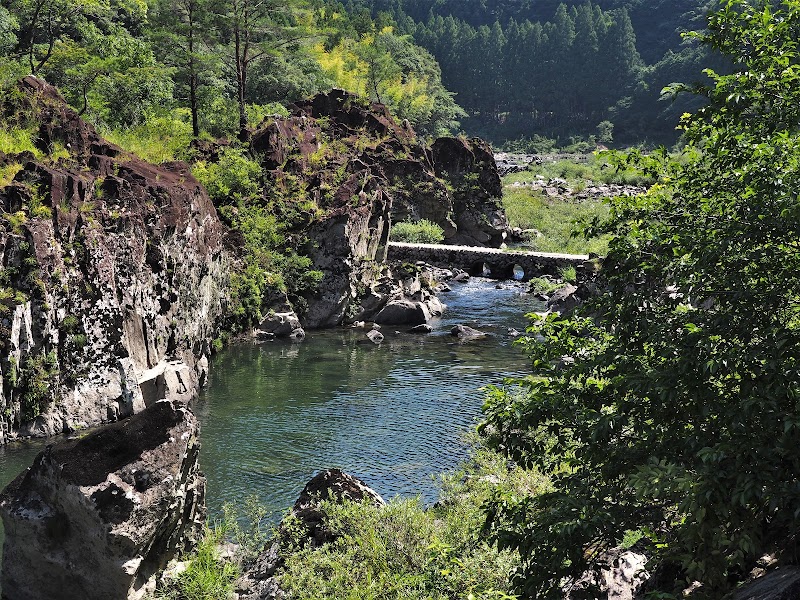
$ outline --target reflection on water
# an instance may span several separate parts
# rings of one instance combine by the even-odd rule
[[[472,280],[441,296],[449,307],[443,318],[431,323],[435,331],[426,337],[405,333],[406,327],[384,326],[385,341],[378,347],[367,340],[363,329],[341,329],[313,333],[302,343],[278,342],[230,347],[214,359],[209,386],[194,406],[202,424],[202,466],[208,478],[208,506],[214,514],[224,502],[237,501],[255,493],[276,519],[289,506],[307,481],[319,470],[336,466],[359,476],[384,496],[422,494],[427,502],[435,500],[434,474],[454,467],[463,455],[462,435],[479,417],[483,394],[481,387],[525,371],[525,361],[507,333],[509,326],[523,331],[526,324],[525,313],[543,308],[521,293],[523,286],[511,284],[497,289],[492,281]],[[464,323],[493,335],[464,344],[448,334],[455,323]]]
[[[275,342],[257,345],[244,344],[230,347],[214,358],[209,386],[193,406],[202,424],[201,464],[208,478],[208,504],[212,514],[218,514],[222,504],[256,494],[276,519],[292,503],[306,482],[319,470],[336,466],[359,476],[385,497],[420,494],[429,502],[435,500],[434,474],[456,466],[462,455],[462,433],[478,419],[483,395],[479,388],[524,371],[525,361],[507,333],[508,328],[525,329],[525,313],[543,308],[521,292],[523,284],[508,284],[497,290],[493,281],[473,280],[465,284],[454,284],[454,291],[441,295],[448,308],[443,318],[433,321],[434,333],[424,336],[402,333],[407,327],[383,327],[385,341],[377,347],[366,339],[364,330],[346,329],[312,332],[303,343]],[[36,441],[0,448],[0,486],[4,486],[29,465],[46,442]],[[462,344],[448,333],[459,322],[492,334],[486,338]]]

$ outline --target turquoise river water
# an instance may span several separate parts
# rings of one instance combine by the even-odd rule
[[[207,503],[212,514],[218,514],[224,502],[238,502],[255,494],[275,520],[294,502],[305,483],[319,470],[336,466],[360,477],[386,498],[421,494],[426,502],[436,501],[436,474],[455,467],[465,454],[464,433],[477,422],[484,393],[482,387],[525,372],[526,361],[508,333],[508,327],[524,331],[526,313],[544,308],[524,292],[524,284],[507,283],[500,286],[486,280],[474,279],[440,295],[448,307],[443,318],[432,321],[433,333],[423,336],[404,333],[407,327],[383,326],[384,342],[377,346],[367,340],[364,329],[346,328],[311,332],[303,343],[278,341],[259,344],[235,344],[213,358],[209,385],[193,405],[201,424],[201,465],[207,477]],[[27,442],[0,449],[0,488],[30,464],[44,442]],[[459,322],[491,334],[485,338],[462,343],[450,335],[450,329]]]

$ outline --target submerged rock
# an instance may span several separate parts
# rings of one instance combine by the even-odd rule
[[[379,331],[374,329],[367,332],[366,337],[372,342],[376,344],[380,344],[384,339],[384,335]]]
[[[129,419],[108,426],[85,437],[51,446],[37,456],[32,467],[20,475],[0,495],[0,510],[6,535],[3,551],[2,574],[3,597],[15,600],[40,600],[48,598],[95,600],[142,599],[153,577],[176,555],[190,548],[201,532],[205,513],[205,479],[198,469],[198,424],[192,413],[172,401],[161,401]]]
[[[465,325],[457,325],[452,328],[451,333],[452,336],[457,337],[464,340],[475,339],[484,337],[488,334],[485,333]]]

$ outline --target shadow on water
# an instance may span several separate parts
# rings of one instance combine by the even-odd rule
[[[383,326],[384,342],[378,347],[367,340],[363,329],[342,329],[314,332],[302,343],[277,342],[235,345],[217,356],[212,366],[210,384],[194,406],[203,426],[201,462],[208,479],[208,504],[213,514],[224,504],[256,495],[276,520],[290,506],[305,483],[319,470],[337,466],[360,477],[386,497],[421,494],[426,503],[436,500],[435,474],[455,467],[464,454],[463,435],[478,419],[483,397],[482,387],[525,371],[525,360],[507,332],[509,327],[524,330],[527,312],[544,308],[522,293],[522,285],[507,284],[498,289],[493,282],[473,279],[441,297],[449,306],[443,318],[433,321],[434,332],[423,337],[405,332],[409,327]],[[461,322],[492,335],[464,343],[450,336],[450,329]]]
[[[279,342],[233,345],[214,358],[209,385],[193,406],[202,424],[201,465],[208,478],[208,505],[212,515],[218,515],[224,502],[237,502],[255,494],[276,520],[294,501],[305,483],[320,469],[338,467],[361,477],[386,498],[421,494],[427,503],[436,500],[435,474],[455,467],[463,455],[463,434],[478,419],[483,396],[482,387],[524,372],[526,362],[508,334],[509,327],[524,331],[527,312],[544,309],[524,293],[522,284],[505,284],[498,289],[493,281],[474,279],[441,296],[448,308],[444,316],[431,322],[434,332],[423,336],[405,333],[407,327],[383,327],[385,341],[378,347],[367,340],[363,329],[341,329],[311,332],[304,343]],[[4,487],[33,462],[34,458],[48,441],[20,442],[0,449],[0,487]],[[459,322],[491,334],[483,339],[463,343],[450,336],[450,329]],[[0,524],[0,548],[4,535]]]

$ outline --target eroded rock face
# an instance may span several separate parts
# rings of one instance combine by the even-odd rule
[[[0,269],[6,273],[14,295],[0,302],[0,444],[17,435],[47,436],[128,416],[167,396],[188,400],[205,380],[214,325],[225,304],[229,259],[224,243],[227,233],[207,195],[182,162],[154,167],[104,140],[68,107],[55,89],[38,78],[23,79],[19,111],[29,111],[40,125],[38,141],[45,156],[57,144],[69,154],[55,162],[30,155],[0,156],[1,163],[18,165],[19,170],[11,184],[0,189],[0,206],[15,218],[0,219]]]
[[[143,597],[149,580],[178,552],[188,549],[201,532],[205,513],[204,498],[205,480],[198,468],[198,424],[192,413],[175,402],[161,401],[129,419],[108,426],[79,440],[63,442],[49,447],[37,456],[32,467],[23,473],[0,494],[0,511],[5,529],[2,570],[2,596],[11,600],[41,600],[47,598],[101,600]]]
[[[485,142],[446,138],[427,148],[406,122],[398,124],[382,104],[369,104],[339,89],[290,106],[291,117],[267,122],[251,136],[252,149],[260,155],[265,175],[278,189],[289,190],[295,185],[305,190],[304,200],[323,210],[324,215],[301,232],[308,243],[307,255],[324,275],[317,292],[304,298],[309,308],[297,311],[305,327],[314,328],[337,325],[356,315],[357,302],[381,275],[376,265],[384,262],[390,226],[393,221],[425,218],[442,226],[447,242],[500,245],[506,222],[498,203],[502,190],[493,158]]]

